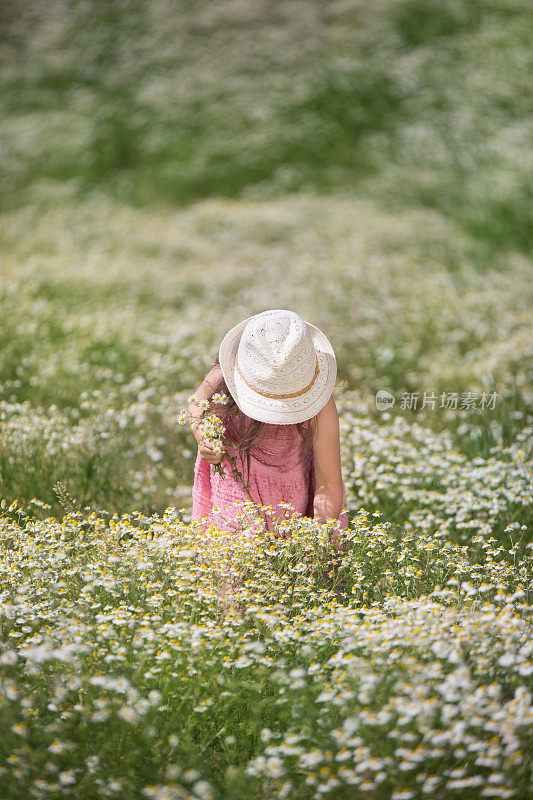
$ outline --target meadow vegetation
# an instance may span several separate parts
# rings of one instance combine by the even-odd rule
[[[255,510],[243,503],[242,530],[234,535],[213,527],[199,536],[198,523],[186,524],[172,507],[160,515],[65,515],[62,520],[34,520],[12,504],[1,516],[0,534],[4,560],[0,702],[3,730],[0,767],[5,796],[64,797],[190,798],[353,797],[355,793],[396,800],[418,797],[526,797],[529,790],[533,711],[529,685],[533,671],[531,627],[532,554],[518,545],[522,531],[509,530],[510,548],[494,546],[494,538],[473,537],[471,545],[459,546],[438,533],[408,533],[360,510],[337,548],[328,537],[334,522],[323,525],[290,514],[269,533],[256,526]]]

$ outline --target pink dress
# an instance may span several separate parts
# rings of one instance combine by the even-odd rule
[[[315,488],[314,462],[312,444],[303,462],[299,460],[304,448],[304,443],[295,424],[283,425],[268,424],[255,441],[250,454],[250,475],[248,480],[245,453],[240,454],[236,446],[238,426],[236,415],[225,421],[226,430],[225,438],[228,443],[228,452],[235,457],[237,466],[249,488],[253,501],[263,506],[271,507],[272,515],[260,510],[264,523],[270,531],[273,526],[272,514],[279,519],[296,514],[308,517],[314,517],[313,503]],[[228,458],[223,459],[224,478],[201,457],[198,449],[194,472],[192,521],[202,520],[201,526],[205,531],[212,523],[225,530],[233,530],[242,525],[243,503],[250,502],[250,498],[240,482],[234,478],[231,464]],[[343,483],[343,503],[337,528],[344,529],[349,528],[349,520],[345,508],[346,491]],[[277,505],[281,502],[292,504],[292,509]],[[250,418],[245,415],[245,427],[250,423]]]

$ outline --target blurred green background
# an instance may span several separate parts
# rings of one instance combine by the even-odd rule
[[[529,248],[532,232],[531,73],[532,10],[527,0],[325,0],[247,1],[91,0],[85,2],[4,0],[2,31],[2,197],[10,207],[31,198],[35,184],[45,180],[67,182],[80,194],[100,186],[123,202],[151,206],[154,202],[184,204],[206,196],[271,196],[286,191],[355,192],[381,200],[392,209],[415,203],[442,211],[486,246],[479,250],[485,264],[495,248]]]

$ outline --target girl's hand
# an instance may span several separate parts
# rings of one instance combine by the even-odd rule
[[[223,453],[215,453],[211,445],[204,442],[199,442],[199,452],[202,458],[209,464],[220,464],[224,457],[225,446],[223,446]]]

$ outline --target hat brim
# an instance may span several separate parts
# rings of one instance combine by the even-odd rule
[[[311,389],[304,394],[293,398],[277,399],[266,397],[250,388],[235,369],[235,364],[241,335],[247,323],[254,317],[260,315],[253,315],[239,323],[227,332],[219,346],[219,360],[222,373],[228,389],[241,412],[253,419],[272,424],[292,424],[310,419],[320,411],[331,397],[337,376],[337,363],[332,345],[320,329],[306,321],[312,339],[318,362],[319,372]]]

